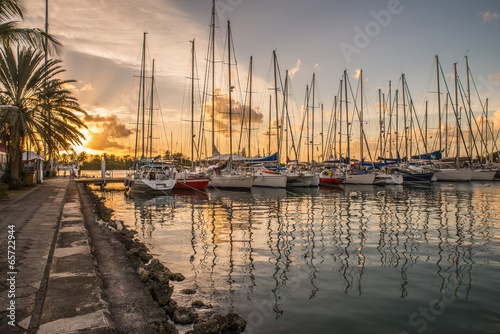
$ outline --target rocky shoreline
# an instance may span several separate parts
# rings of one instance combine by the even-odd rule
[[[135,238],[136,231],[128,228],[120,221],[111,218],[113,210],[106,207],[100,198],[91,191],[89,187],[85,186],[85,192],[99,219],[97,223],[101,228],[110,230],[125,247],[130,263],[143,284],[144,290],[161,308],[172,322],[168,321],[152,324],[157,333],[179,333],[178,328],[174,325],[192,325],[193,329],[186,332],[192,334],[242,333],[246,326],[246,319],[235,313],[221,314],[208,310],[212,305],[207,305],[199,300],[193,300],[190,306],[180,306],[172,297],[174,288],[169,282],[182,281],[186,278],[180,273],[173,273],[158,260],[151,255],[146,245]],[[190,289],[182,292],[187,295],[195,295],[196,291]]]

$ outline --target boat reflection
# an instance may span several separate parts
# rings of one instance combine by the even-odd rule
[[[290,299],[305,295],[310,301],[339,290],[346,295],[364,296],[368,292],[378,291],[379,283],[383,281],[385,293],[404,299],[419,293],[415,286],[424,289],[432,286],[438,290],[442,299],[449,290],[467,300],[473,293],[473,285],[479,261],[475,258],[488,251],[494,235],[491,221],[493,215],[499,215],[487,192],[474,192],[473,185],[450,187],[440,184],[423,187],[381,187],[353,185],[335,188],[257,189],[247,192],[211,190],[205,193],[192,195],[174,193],[169,197],[163,196],[146,199],[135,195],[129,199],[134,202],[135,222],[144,240],[155,247],[154,251],[176,271],[188,271],[184,284],[194,288],[209,300],[218,300],[223,307],[246,309],[251,307],[245,301],[272,296],[272,309],[276,318],[283,316]],[[175,233],[175,238],[165,236]]]

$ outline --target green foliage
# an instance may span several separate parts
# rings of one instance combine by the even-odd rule
[[[104,156],[106,163],[106,170],[125,170],[130,168],[133,164],[133,157],[128,155],[124,156],[117,156],[113,154],[109,155],[105,153],[102,155],[93,155],[87,154],[86,161],[82,162],[80,166],[81,170],[101,170],[101,162]]]

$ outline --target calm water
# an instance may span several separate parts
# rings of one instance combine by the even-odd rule
[[[253,190],[249,192],[219,191],[211,190],[206,193],[179,193],[172,196],[126,198],[120,190],[109,190],[104,194],[106,205],[115,210],[115,217],[139,232],[139,237],[167,267],[186,276],[186,281],[175,284],[174,298],[181,304],[190,301],[178,291],[187,288],[196,288],[195,298],[211,303],[217,311],[236,311],[248,320],[247,333],[477,333],[500,332],[500,183],[479,183],[436,184],[419,187],[389,187],[355,186],[343,188],[288,191],[282,190]]]

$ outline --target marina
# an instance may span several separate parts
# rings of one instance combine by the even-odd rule
[[[500,248],[498,211],[500,196],[496,183],[474,182],[436,183],[412,186],[347,185],[339,187],[280,189],[252,188],[250,192],[209,189],[205,192],[173,192],[167,196],[124,195],[123,189],[110,185],[105,192],[94,190],[114,212],[114,217],[139,232],[138,236],[164,264],[174,271],[182,271],[186,281],[174,283],[174,298],[181,304],[187,300],[180,290],[193,289],[197,298],[219,310],[237,312],[247,320],[246,333],[330,332],[332,328],[339,332],[359,333],[402,332],[417,332],[425,327],[425,333],[462,332],[465,327],[470,333],[495,331],[498,325],[497,280],[500,270],[498,259]],[[429,310],[432,320],[421,310]]]

